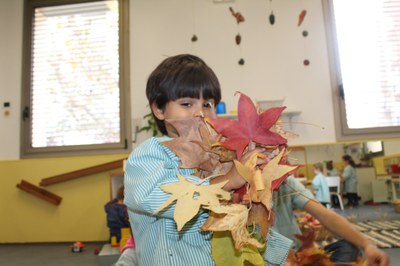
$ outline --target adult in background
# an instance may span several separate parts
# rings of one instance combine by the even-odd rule
[[[341,177],[341,178],[344,183],[344,193],[346,193],[348,201],[347,206],[349,207],[358,206],[358,198],[357,189],[358,179],[356,174],[355,165],[354,161],[350,155],[345,155],[341,157],[345,166]]]

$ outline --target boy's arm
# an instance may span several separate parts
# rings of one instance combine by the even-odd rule
[[[158,208],[172,195],[162,190],[160,186],[180,181],[177,177],[179,158],[163,145],[155,139],[151,139],[137,148],[133,154],[128,159],[126,167],[124,180],[125,188],[125,195],[124,202],[128,209],[134,210],[140,213],[145,213],[153,215]],[[172,219],[175,204],[170,204],[172,205],[156,215]],[[189,176],[190,170],[186,170],[188,174],[186,178],[193,182],[199,179],[194,176]],[[204,182],[205,186],[210,182]]]
[[[319,220],[322,225],[326,227],[329,231],[338,236],[353,244],[363,250],[368,259],[370,263],[375,262],[380,266],[388,266],[388,259],[387,255],[377,248],[361,233],[349,222],[345,218],[326,208],[320,204],[312,200],[308,200],[303,209]]]

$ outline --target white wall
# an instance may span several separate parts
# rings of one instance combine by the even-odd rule
[[[226,4],[216,4],[211,0],[130,0],[131,27],[130,31],[131,53],[131,76],[132,118],[140,118],[148,112],[144,91],[147,77],[157,64],[167,56],[183,53],[193,53],[200,56],[212,67],[219,77],[223,90],[223,100],[227,103],[227,110],[236,109],[237,98],[233,92],[240,90],[256,100],[263,100],[284,98],[289,110],[300,110],[302,114],[292,120],[296,122],[317,124],[319,126],[292,124],[292,130],[301,136],[289,144],[307,144],[335,142],[332,101],[321,0],[295,1],[287,0],[273,1],[274,13],[276,17],[276,24],[272,27],[267,20],[270,12],[269,1],[261,0],[239,0]],[[7,117],[0,113],[0,160],[19,159],[20,104],[21,76],[22,22],[23,0],[2,0],[0,4],[0,64],[0,105],[5,101],[11,101],[11,115]],[[228,10],[229,6],[242,13],[246,20],[238,26]],[[307,14],[302,26],[297,26],[298,16],[302,9],[307,9]],[[235,44],[234,39],[239,30],[242,37],[242,43],[240,47]],[[242,56],[247,63],[240,67],[237,62]],[[199,38],[195,44],[190,40],[194,32]],[[309,37],[302,38],[302,29],[309,31]],[[302,64],[306,57],[311,63],[307,68]],[[144,136],[139,136],[140,142]]]
[[[0,2],[0,111],[0,160],[15,159],[19,157],[20,140],[19,135],[21,111],[20,103],[21,93],[21,76],[22,54],[22,20],[23,0],[16,1],[12,0],[4,0]],[[3,108],[4,102],[10,102],[10,108]],[[10,114],[7,116],[3,113],[8,110]]]

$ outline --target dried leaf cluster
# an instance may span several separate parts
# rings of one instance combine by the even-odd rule
[[[275,107],[262,112],[258,111],[249,97],[240,93],[238,108],[238,120],[215,118],[204,119],[196,118],[182,120],[166,120],[174,139],[163,143],[180,158],[180,168],[197,168],[199,177],[203,180],[207,180],[219,175],[225,175],[233,166],[246,182],[245,186],[240,190],[239,200],[232,200],[230,194],[223,189],[225,182],[206,186],[204,181],[196,184],[189,181],[178,173],[178,182],[161,186],[164,191],[171,193],[170,197],[157,211],[161,211],[175,201],[174,219],[179,230],[198,213],[201,208],[210,211],[209,219],[202,225],[201,230],[213,232],[212,245],[212,255],[217,265],[241,265],[245,262],[254,265],[263,265],[263,260],[261,254],[265,249],[265,241],[269,226],[273,222],[272,195],[273,190],[277,190],[287,177],[296,171],[299,165],[289,165],[287,161],[288,152],[286,148],[287,138],[295,135],[284,131],[280,117],[285,107]],[[249,158],[243,156],[256,148],[262,148],[262,152],[253,153]]]

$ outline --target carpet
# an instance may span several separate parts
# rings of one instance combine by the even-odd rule
[[[372,242],[380,248],[395,248],[400,247],[400,220],[392,220],[390,221],[371,221],[357,222],[353,223],[356,229],[360,231]]]

